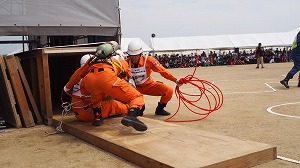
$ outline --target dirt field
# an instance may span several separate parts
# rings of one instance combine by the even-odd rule
[[[291,89],[287,89],[278,82],[283,78],[293,65],[292,63],[278,63],[274,64],[265,64],[265,69],[255,69],[256,65],[243,65],[211,67],[199,67],[196,72],[196,77],[213,82],[221,89],[224,95],[224,104],[219,110],[210,114],[208,118],[195,122],[175,122],[177,124],[208,131],[241,139],[244,139],[273,145],[277,147],[277,155],[288,159],[292,159],[299,162],[300,158],[300,147],[299,143],[300,135],[300,88],[297,87],[297,75],[289,83]],[[36,126],[32,128],[12,129],[4,129],[0,130],[0,163],[1,167],[92,167],[139,167],[89,144],[66,133],[51,135],[46,134],[45,131],[52,132],[55,128],[44,126]],[[162,120],[166,118],[155,116],[154,113],[159,97],[155,97],[145,96],[146,109],[144,117]],[[300,166],[299,164],[279,159],[260,165],[255,168],[295,168]],[[182,107],[174,119],[196,119],[200,117]],[[187,68],[183,69],[169,69],[178,78],[193,73],[194,68]],[[175,94],[166,109],[174,114],[178,106],[178,101]],[[194,86],[188,85],[181,88],[184,91],[197,94],[197,90]],[[174,87],[175,84],[162,78],[158,74],[154,73],[153,78],[164,82]]]

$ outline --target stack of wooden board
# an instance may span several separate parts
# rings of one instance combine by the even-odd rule
[[[7,123],[15,127],[31,127],[37,124],[42,124],[42,118],[40,114],[34,99],[23,70],[20,61],[17,57],[13,56],[0,56],[0,77],[1,109],[0,113],[4,118]]]

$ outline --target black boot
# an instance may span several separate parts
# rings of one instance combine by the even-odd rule
[[[300,79],[298,82],[298,87],[300,87]]]
[[[288,90],[289,88],[288,81],[290,80],[286,79],[283,79],[285,80],[281,80],[280,83],[286,87]]]
[[[103,120],[101,112],[102,111],[101,108],[97,107],[98,108],[93,108],[94,116],[94,120],[92,124],[92,125],[97,126],[99,126],[103,125]]]
[[[121,121],[121,122],[123,125],[129,127],[127,126],[132,126],[135,130],[140,131],[145,131],[147,130],[147,126],[142,122],[139,120],[138,120],[136,116],[141,113],[141,110],[138,108],[130,108],[127,115],[125,115]]]
[[[282,80],[279,82],[286,87],[288,90],[289,88],[288,81],[293,78],[293,74],[292,76],[289,72],[286,77]]]
[[[143,113],[145,109],[145,105],[143,105],[140,111],[137,111],[137,116],[143,116]]]
[[[166,104],[161,104],[163,103],[158,102],[158,105],[155,112],[156,115],[161,115],[166,116],[172,114],[164,110],[164,107],[166,107]]]

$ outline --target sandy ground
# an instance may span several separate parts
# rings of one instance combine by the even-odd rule
[[[244,139],[273,145],[277,147],[278,156],[300,161],[300,147],[299,143],[300,137],[300,88],[297,87],[297,75],[290,82],[290,89],[285,89],[279,82],[294,64],[290,63],[278,63],[276,64],[266,64],[264,69],[255,69],[256,65],[243,65],[212,67],[199,67],[196,72],[196,77],[213,82],[221,89],[224,95],[224,104],[218,111],[214,112],[207,118],[203,120],[195,122],[177,122],[177,124],[208,131],[241,139]],[[66,133],[51,135],[44,132],[53,132],[55,128],[46,126],[36,126],[31,128],[13,129],[1,129],[0,132],[0,165],[7,168],[12,167],[91,167],[138,167],[118,157],[100,149]],[[167,117],[159,117],[154,115],[155,108],[159,99],[158,97],[145,96],[146,109],[144,117],[162,120]],[[300,164],[295,163],[279,159],[256,166],[256,168],[293,168],[300,167]],[[195,119],[200,118],[182,107],[174,119]],[[182,77],[193,73],[194,68],[186,68],[184,69],[169,69],[176,77]],[[177,111],[178,103],[175,94],[166,109],[173,113]],[[175,84],[162,78],[157,74],[152,74],[156,80],[160,80],[174,87]],[[191,86],[183,86],[182,91],[191,92],[196,91]],[[278,116],[267,111],[278,113]]]

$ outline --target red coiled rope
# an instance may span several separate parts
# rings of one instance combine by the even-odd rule
[[[186,93],[181,91],[179,86],[177,85],[175,89],[175,93],[178,100],[178,106],[177,110],[173,115],[166,119],[164,120],[167,122],[189,122],[202,120],[206,118],[213,112],[217,110],[222,106],[224,101],[224,97],[222,92],[219,87],[208,81],[204,80],[202,80],[194,76],[196,71],[196,66],[193,73],[193,74],[180,79],[181,83],[185,84],[189,84],[195,87],[199,90],[199,94],[192,94]],[[172,120],[172,119],[178,112],[180,108],[181,104],[181,101],[185,106],[190,111],[195,114],[200,115],[200,118],[196,119],[186,120]],[[201,107],[199,104],[202,103],[206,103],[208,107]],[[196,64],[197,65],[198,63],[198,59],[197,57]],[[193,100],[189,100],[189,98],[193,98]],[[196,112],[196,110],[200,110],[200,112]]]

